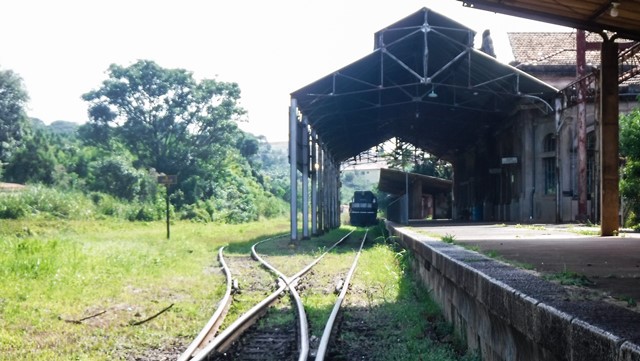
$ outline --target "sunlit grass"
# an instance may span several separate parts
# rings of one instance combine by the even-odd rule
[[[165,347],[167,342],[182,339],[186,343],[199,331],[211,314],[224,289],[224,278],[218,270],[217,250],[222,245],[252,242],[261,236],[285,232],[289,221],[283,220],[236,225],[198,224],[178,221],[171,226],[171,239],[166,239],[166,226],[163,222],[141,223],[108,220],[102,221],[15,221],[1,220],[0,233],[0,360],[122,360],[136,350]],[[172,305],[169,310],[153,320],[138,326],[129,326],[134,322],[143,320]],[[71,322],[100,313],[101,314],[78,323]]]

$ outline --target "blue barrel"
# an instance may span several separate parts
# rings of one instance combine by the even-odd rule
[[[474,206],[472,210],[472,221],[482,221],[483,219],[483,207],[481,206]]]

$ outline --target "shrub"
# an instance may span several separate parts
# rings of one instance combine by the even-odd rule
[[[17,194],[4,194],[0,193],[0,218],[5,219],[18,219],[26,216],[28,212],[26,205],[22,202]]]
[[[93,205],[82,193],[75,191],[62,191],[40,185],[34,185],[19,193],[13,194],[8,197],[0,197],[0,208],[3,214],[10,218],[9,216],[21,218],[31,215],[48,215],[59,218],[87,219],[92,217],[94,213],[94,209]]]
[[[198,222],[206,223],[212,221],[211,214],[206,210],[204,202],[199,202],[196,204],[186,205],[183,209],[180,215],[180,219],[186,219]]]

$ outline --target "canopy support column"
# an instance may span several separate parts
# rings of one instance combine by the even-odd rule
[[[338,194],[339,194],[338,189],[340,182],[340,171],[338,166],[332,161],[332,166],[333,170],[332,174],[333,176],[331,179],[333,185],[331,189],[333,207],[330,208],[333,212],[333,223],[331,228],[336,228],[340,227],[340,200]]]
[[[600,215],[601,223],[601,236],[611,236],[617,234],[619,226],[619,190],[618,186],[619,176],[619,161],[618,157],[619,145],[619,124],[618,64],[617,44],[614,39],[604,39],[601,50],[601,57],[602,69],[600,78],[601,90],[600,102],[601,116],[600,122],[601,128],[600,145],[601,149],[600,158],[600,168],[601,190],[600,195],[601,211]]]
[[[311,135],[311,232],[314,236],[318,234],[317,219],[318,214],[317,210],[318,204],[317,189],[317,185],[318,179],[317,174],[319,167],[318,168],[317,149],[317,136],[314,130],[312,130]]]
[[[320,145],[318,148],[318,189],[317,193],[318,203],[318,233],[322,235],[325,231],[324,222],[324,211],[326,204],[325,205],[324,193],[326,185],[325,180],[325,173],[324,150]]]
[[[298,237],[297,224],[297,131],[298,124],[297,115],[297,102],[295,98],[291,98],[291,104],[289,110],[289,151],[290,173],[290,233],[291,241],[297,241]]]
[[[309,138],[308,121],[306,117],[303,117],[302,128],[302,152],[301,156],[302,162],[302,216],[303,214],[302,223],[302,235],[303,239],[309,239]]]

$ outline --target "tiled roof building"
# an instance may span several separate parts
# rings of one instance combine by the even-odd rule
[[[576,79],[576,32],[515,32],[507,34],[512,50],[514,59],[510,64],[560,89]],[[600,63],[600,52],[596,50],[586,50],[585,55],[588,73],[593,69],[598,68]],[[602,42],[601,35],[594,33],[586,33],[586,41],[593,43]],[[622,87],[636,87],[640,80],[636,77],[623,82]],[[637,59],[633,59],[624,67],[627,69],[637,66]],[[624,39],[619,41],[626,42]]]

